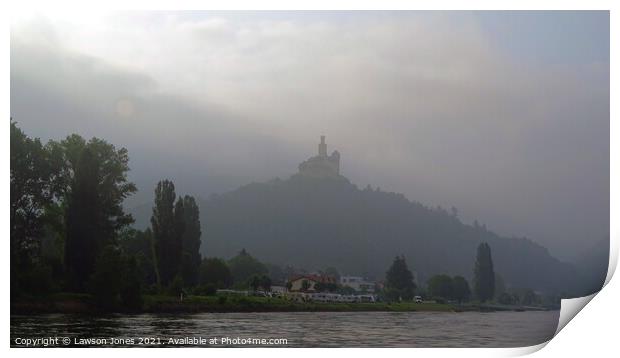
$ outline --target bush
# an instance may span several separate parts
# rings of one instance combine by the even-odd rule
[[[145,293],[143,294],[151,295],[155,295],[160,293],[160,290],[157,284],[153,284],[146,286],[143,291]]]
[[[226,303],[227,302],[227,298],[229,297],[226,296],[219,296],[218,299],[218,304],[222,305]]]
[[[183,293],[183,286],[184,286],[182,277],[178,274],[170,284],[168,288],[168,291],[170,295],[179,296]]]
[[[141,309],[143,303],[141,293],[141,274],[138,268],[136,258],[131,257],[126,260],[122,274],[122,279],[120,293],[121,302],[126,309],[133,310],[137,310]]]
[[[245,305],[250,303],[251,302],[247,297],[243,296],[239,297],[234,297],[234,302],[238,304]]]
[[[199,285],[213,284],[217,288],[227,288],[231,286],[232,282],[232,276],[229,268],[225,261],[217,258],[204,258],[200,266],[199,279]]]
[[[394,302],[407,301],[412,299],[414,295],[414,291],[411,289],[403,289],[387,288],[383,291],[387,299]]]
[[[510,305],[515,304],[515,302],[513,297],[511,294],[504,292],[498,298],[498,302],[501,304]]]
[[[23,274],[19,275],[16,281],[20,289],[29,294],[37,296],[44,296],[58,291],[58,287],[54,282],[52,270],[50,266],[44,265],[36,265],[30,270]]]
[[[96,303],[98,307],[106,310],[115,307],[118,302],[118,296],[120,291],[121,281],[121,275],[119,275],[119,267],[123,267],[120,253],[114,246],[106,246],[103,251],[96,261],[95,270],[88,283],[89,290],[93,295]]]
[[[441,304],[445,304],[446,302],[446,300],[442,297],[434,297],[433,299],[436,303]]]
[[[212,296],[216,294],[217,290],[215,285],[211,284],[204,284],[206,285],[202,285],[198,286],[195,290],[196,295],[206,296]]]

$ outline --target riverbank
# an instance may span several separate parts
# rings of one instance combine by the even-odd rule
[[[203,296],[188,296],[181,301],[178,297],[162,295],[144,295],[142,308],[137,310],[128,310],[116,304],[105,313],[163,313],[242,312],[397,312],[433,312],[498,311],[544,310],[546,309],[538,307],[527,307],[492,305],[478,305],[474,304],[460,305],[433,303],[417,303],[411,302],[389,303],[385,302],[367,303],[338,303],[296,302],[281,298],[225,295]],[[104,313],[94,303],[92,296],[85,294],[60,293],[44,298],[25,298],[11,300],[11,314],[34,314],[57,313],[87,314]]]

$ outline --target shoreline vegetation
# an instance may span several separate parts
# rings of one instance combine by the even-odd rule
[[[449,259],[473,260],[473,275],[466,274],[462,265],[454,271],[437,264],[434,269],[448,272],[428,272],[416,278],[412,269],[422,270],[418,260],[407,260],[403,252],[411,243],[385,244],[395,256],[390,266],[387,252],[368,255],[353,251],[344,256],[332,251],[333,246],[312,241],[313,246],[319,245],[323,250],[309,262],[296,253],[311,252],[302,245],[288,252],[274,252],[269,243],[288,232],[279,230],[294,222],[298,244],[323,236],[336,237],[347,224],[368,221],[382,211],[384,200],[408,203],[403,197],[375,196],[380,191],[360,191],[354,185],[334,185],[331,176],[299,181],[300,173],[287,181],[292,187],[273,197],[271,192],[258,195],[260,203],[277,199],[280,194],[288,198],[278,205],[289,208],[289,189],[295,199],[318,195],[320,200],[307,205],[314,210],[292,210],[292,216],[280,210],[275,217],[254,217],[253,213],[224,210],[255,223],[265,223],[274,228],[273,237],[256,237],[262,246],[256,258],[243,247],[234,257],[205,257],[202,242],[215,237],[236,237],[225,244],[233,248],[242,244],[252,230],[240,229],[228,216],[220,217],[211,211],[206,227],[220,226],[221,232],[210,231],[203,235],[199,202],[191,195],[177,195],[174,182],[164,178],[155,185],[150,226],[142,230],[133,228],[134,218],[124,210],[123,201],[138,190],[128,177],[129,152],[98,138],[87,140],[74,133],[60,141],[51,140],[44,144],[37,138],[29,138],[11,118],[11,288],[11,313],[93,313],[283,312],[428,311],[446,312],[463,311],[530,310],[539,307],[556,307],[565,293],[525,287],[517,280],[505,280],[496,272],[486,229],[478,224],[469,229],[476,233],[468,248],[459,244],[444,247],[460,251]],[[422,207],[407,205],[404,218],[417,216],[426,228],[422,236],[433,242],[434,232],[440,232],[447,237],[462,237],[458,232],[446,231],[435,225],[434,216],[440,215],[448,227],[459,225],[456,212],[432,214]],[[340,212],[325,216],[324,201],[338,192],[349,202],[378,201],[362,213],[348,218]],[[380,238],[385,230],[392,232],[392,226],[385,223],[358,227],[356,232],[367,232],[370,236],[357,237],[347,246],[343,238],[336,246],[351,247]],[[382,268],[360,276],[361,267],[377,260]],[[353,270],[341,260],[345,256],[352,260],[364,260],[364,264]],[[252,295],[228,295],[220,291],[251,290]],[[430,253],[428,245],[420,242],[419,253]],[[260,209],[252,199],[247,206],[251,211]],[[415,236],[416,231],[411,227],[406,236]],[[499,267],[508,260],[500,254]],[[292,292],[284,298],[273,293]],[[334,219],[343,225],[331,226]],[[306,293],[319,293],[315,298]],[[346,196],[355,192],[355,199]],[[270,293],[260,297],[257,292]],[[310,217],[310,221],[297,220]]]
[[[271,312],[446,312],[473,312],[520,311],[546,311],[558,308],[552,307],[470,303],[460,304],[426,302],[418,303],[411,301],[402,302],[344,303],[299,302],[277,297],[234,296],[228,295],[199,296],[189,295],[181,301],[179,297],[163,295],[143,295],[144,304],[141,309],[127,310],[120,306],[114,307],[104,311],[98,309],[93,297],[88,294],[58,293],[46,298],[38,298],[26,299],[11,303],[11,315],[63,314],[107,314],[112,313],[135,314],[151,313],[155,314],[178,313],[184,314],[199,313]]]

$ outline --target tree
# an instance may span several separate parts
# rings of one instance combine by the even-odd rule
[[[257,275],[253,275],[249,278],[248,283],[248,284],[252,289],[253,291],[257,291],[261,284],[261,276]]]
[[[453,299],[457,300],[459,304],[463,302],[468,300],[471,294],[470,288],[468,282],[464,277],[460,276],[455,276],[452,281],[453,289]]]
[[[336,282],[340,282],[340,274],[338,270],[336,268],[332,267],[327,267],[324,272],[325,275],[333,277],[336,281]]]
[[[271,291],[272,282],[269,276],[267,275],[262,275],[260,278],[260,285],[263,289],[265,291]]]
[[[120,236],[119,245],[124,254],[135,259],[136,263],[137,269],[141,276],[141,283],[149,286],[157,283],[156,271],[152,246],[152,232],[150,227],[143,231],[130,228],[123,230]]]
[[[478,246],[477,253],[477,257],[474,269],[475,285],[475,292],[479,300],[482,302],[492,299],[494,295],[495,285],[495,277],[490,246],[486,243],[482,243]]]
[[[65,264],[68,276],[69,287],[76,291],[84,290],[86,282],[94,270],[96,261],[100,251],[106,244],[106,238],[100,229],[103,214],[101,208],[102,204],[100,199],[99,186],[100,171],[93,153],[87,147],[83,152],[76,168],[74,178],[66,212],[66,221],[67,229],[65,247]]]
[[[514,296],[506,292],[503,292],[497,299],[500,304],[509,305],[511,305],[515,303]]]
[[[124,212],[122,204],[125,198],[137,190],[134,184],[128,181],[127,177],[129,157],[125,148],[117,149],[112,145],[101,139],[93,138],[87,142],[81,137],[74,134],[59,142],[50,141],[47,146],[56,164],[61,170],[54,184],[65,207],[66,238],[65,243],[65,263],[68,276],[69,288],[80,291],[84,289],[85,282],[93,271],[94,262],[105,245],[115,245],[121,230],[133,222],[132,216]]]
[[[11,295],[17,295],[24,290],[35,294],[44,291],[52,287],[50,268],[39,265],[35,268],[36,256],[40,251],[44,234],[46,208],[51,206],[56,193],[51,183],[58,171],[51,165],[49,153],[43,146],[38,138],[32,139],[25,135],[11,118],[10,185],[11,196],[10,203],[10,251]],[[30,282],[35,278],[43,279],[39,282]]]
[[[124,257],[121,276],[120,291],[120,299],[124,308],[131,310],[137,310],[141,309],[143,303],[141,293],[142,274],[140,271],[137,260],[134,256]]]
[[[183,217],[183,205],[181,200],[175,204],[176,197],[174,184],[168,180],[163,180],[158,183],[155,190],[155,195],[153,211],[151,219],[152,230],[158,270],[159,285],[169,285],[178,273],[182,255],[182,243],[180,234],[184,228]]]
[[[119,270],[122,266],[122,261],[120,252],[112,245],[107,245],[102,251],[97,259],[95,269],[88,283],[89,290],[93,295],[96,303],[99,308],[106,310],[114,308],[118,303],[118,297],[120,292],[121,282],[121,278],[119,275]]]
[[[302,281],[301,290],[303,292],[305,292],[309,290],[311,286],[310,282],[308,280],[304,280]]]
[[[268,270],[268,275],[270,279],[271,279],[273,284],[280,285],[284,285],[286,281],[287,276],[284,270],[279,265],[273,264],[265,264]]]
[[[182,238],[182,250],[183,252],[181,266],[181,271],[184,281],[190,286],[194,286],[198,283],[201,260],[200,248],[201,244],[201,225],[199,217],[199,208],[194,198],[186,195],[182,198],[184,228]]]
[[[101,139],[93,138],[87,142],[78,135],[74,134],[59,143],[50,140],[47,146],[53,155],[55,162],[61,163],[63,169],[55,185],[62,192],[64,197],[69,197],[74,187],[77,168],[83,159],[83,152],[87,149],[91,152],[99,171],[100,176],[98,184],[100,197],[101,211],[103,219],[99,228],[104,237],[115,239],[119,231],[134,222],[132,216],[124,212],[122,204],[125,199],[137,190],[135,184],[128,181],[127,176],[129,159],[127,150],[123,148],[117,149],[112,145]]]
[[[183,281],[182,276],[177,274],[174,278],[169,284],[167,289],[169,294],[176,296],[180,296],[183,294],[184,290],[184,286],[185,286]]]
[[[409,300],[413,298],[416,286],[413,280],[413,276],[410,270],[409,270],[404,256],[396,256],[391,266],[386,274],[386,293],[389,298],[393,300]]]
[[[531,289],[525,289],[522,295],[521,303],[527,306],[540,303],[540,297]]]
[[[262,263],[253,257],[243,248],[238,255],[229,260],[229,265],[233,278],[233,282],[237,285],[244,285],[252,275],[260,275],[269,273],[267,267]]]
[[[200,285],[195,288],[193,292],[198,295],[207,296],[212,296],[217,294],[217,289],[215,285],[211,284],[207,284],[205,285]]]
[[[207,258],[203,259],[200,267],[199,280],[200,285],[212,285],[216,288],[229,288],[232,283],[232,277],[230,269],[224,260],[217,258]]]
[[[39,230],[41,230],[41,223],[37,221],[41,218],[45,205],[52,201],[47,189],[50,177],[40,170],[45,166],[45,152],[40,140],[27,137],[16,125],[11,119],[10,126],[10,214],[11,228],[10,232],[11,238],[11,261],[16,258],[18,252],[31,246],[26,240],[36,238]],[[31,233],[26,230],[35,231]]]
[[[25,274],[28,270],[21,265],[49,265],[57,279],[66,272],[68,289],[84,292],[88,280],[95,270],[96,262],[105,246],[115,244],[121,230],[133,222],[131,215],[125,213],[122,206],[123,200],[137,190],[135,185],[127,180],[129,158],[125,148],[117,149],[106,141],[96,138],[86,141],[78,135],[71,135],[59,142],[49,141],[44,147],[38,139],[29,139],[11,120],[11,262],[12,284],[15,270]]]
[[[18,278],[19,275],[27,274],[28,270],[32,268],[33,261],[39,250],[44,229],[46,208],[52,206],[53,199],[58,194],[54,183],[60,172],[59,168],[55,166],[50,153],[41,143],[38,138],[34,139],[28,138],[11,119],[10,124],[10,258],[12,295],[20,290],[19,284],[24,280]]]
[[[452,299],[454,292],[453,285],[453,281],[451,277],[447,275],[435,275],[429,279],[428,284],[428,288],[429,294],[433,297],[438,297],[446,299]]]
[[[496,298],[496,299],[502,295],[506,290],[505,283],[501,275],[496,272],[495,275],[495,283],[494,298]]]

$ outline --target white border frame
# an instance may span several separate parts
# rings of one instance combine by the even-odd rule
[[[158,0],[110,0],[94,4],[73,0],[44,1],[40,0],[24,0],[10,4],[3,4],[0,16],[8,31],[0,38],[2,51],[1,89],[3,96],[2,108],[6,118],[10,116],[10,45],[10,16],[12,12],[34,9],[53,12],[76,13],[85,9],[91,11],[115,9],[138,10],[194,10],[207,8],[217,10],[255,10],[260,5],[260,10],[313,10],[366,9],[381,10],[400,9],[425,10],[610,10],[611,39],[610,64],[619,63],[618,50],[618,2],[601,0],[579,1],[534,1],[530,0],[514,1],[471,0],[466,2],[457,0],[449,0],[429,2],[416,2],[400,0],[366,1],[347,0],[338,2],[324,0],[304,1],[263,0],[259,2],[247,0],[233,0],[207,3],[195,0],[178,0],[173,2]],[[582,356],[594,353],[606,353],[616,351],[618,304],[620,300],[620,285],[616,281],[610,281],[617,265],[620,230],[618,226],[618,188],[611,184],[610,231],[611,235],[610,266],[603,294],[591,298],[591,303],[556,337],[549,342],[548,347],[536,354],[544,356]],[[382,351],[363,349],[325,350],[298,349],[291,351],[278,349],[232,350],[209,350],[209,355],[263,354],[271,356],[282,356],[294,354],[303,357],[330,354],[338,355],[351,354],[364,356],[389,353],[398,356],[408,356],[421,353],[430,356],[453,356],[466,357],[523,355],[537,351],[548,344],[542,344],[537,346],[513,349],[482,348],[466,349],[446,349],[442,348],[418,349],[379,349]],[[610,183],[619,183],[618,154],[620,150],[618,142],[618,92],[619,74],[612,65],[610,87],[610,160]],[[47,350],[10,349],[11,355],[30,355],[38,351],[50,356],[83,355],[85,351],[73,349]],[[8,173],[9,143],[8,126],[2,126],[2,166]],[[5,338],[9,338],[10,299],[7,290],[2,297],[5,323],[2,327]],[[6,234],[4,252],[8,255],[9,208],[6,204],[1,208],[0,219]],[[0,187],[2,198],[9,198],[9,176],[7,172],[3,178],[5,184]],[[8,259],[1,270],[5,287],[9,287]],[[183,348],[183,355],[204,355],[204,352],[191,348]],[[148,355],[167,356],[172,352],[168,350],[148,350]],[[96,356],[108,355],[108,350],[94,350],[87,353]],[[128,349],[114,349],[114,354],[130,354]]]

